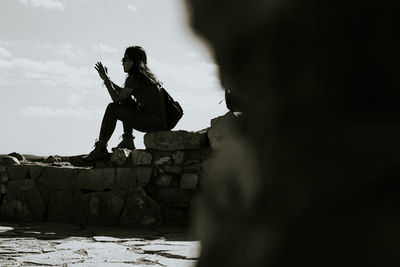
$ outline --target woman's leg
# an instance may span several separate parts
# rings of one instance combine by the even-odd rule
[[[116,126],[117,120],[122,120],[124,127],[124,131],[131,134],[133,129],[143,132],[152,131],[157,122],[151,115],[138,111],[137,106],[133,104],[127,103],[110,103],[107,107],[102,121],[99,139],[101,141],[107,143],[111,137],[114,131]]]
[[[111,103],[107,106],[102,122],[99,137],[99,141],[106,143],[108,142],[112,135],[115,129],[117,121],[117,118],[115,114],[115,110],[117,109],[119,104],[117,103]]]
[[[122,121],[123,125],[124,134],[128,136],[128,135],[132,135],[133,131],[133,129],[128,123],[124,122],[123,123]]]
[[[95,148],[85,159],[89,161],[94,161],[104,157],[108,155],[108,152],[106,146],[114,131],[116,126],[117,120],[121,120],[123,122],[125,135],[125,133],[130,133],[131,140],[130,140],[127,148],[134,149],[132,130],[133,129],[144,132],[155,130],[159,127],[159,122],[149,114],[138,111],[137,106],[133,103],[110,103],[107,107],[102,121],[99,138],[99,142],[96,142]]]

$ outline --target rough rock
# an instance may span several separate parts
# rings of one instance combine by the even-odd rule
[[[76,187],[83,189],[97,191],[103,191],[107,189],[111,190],[114,188],[115,180],[115,168],[105,168],[103,169],[86,169],[80,170],[77,176],[76,181]]]
[[[172,180],[170,186],[174,188],[180,187],[180,175],[179,177],[175,175],[174,175]]]
[[[183,164],[183,166],[191,165],[194,164],[201,163],[201,161],[197,159],[189,159],[191,160],[186,160]]]
[[[3,220],[24,221],[42,221],[46,210],[46,206],[39,192],[35,182],[32,178],[23,180],[9,181],[7,188],[7,194],[6,194],[1,207],[1,217]]]
[[[123,190],[131,188],[137,185],[136,177],[136,173],[133,169],[127,168],[118,168],[116,174],[116,189],[119,189]]]
[[[157,188],[154,194],[155,199],[167,203],[177,203],[175,202],[185,203],[190,201],[190,194],[189,190],[184,189],[180,188],[162,187],[158,187],[160,188]]]
[[[164,171],[170,173],[176,174],[180,174],[182,170],[182,167],[174,165],[166,165],[164,166],[163,167]]]
[[[184,154],[185,156],[184,152],[180,151],[177,151],[171,155],[174,162],[174,164],[179,165],[181,165],[183,163],[184,159]]]
[[[5,172],[0,172],[0,178],[1,180],[0,181],[4,183],[8,181],[8,174]]]
[[[19,153],[15,152],[13,152],[7,155],[17,158],[20,162],[22,161],[26,161],[25,157]]]
[[[147,165],[151,164],[152,160],[152,154],[143,150],[136,149],[132,151],[130,157],[131,155],[131,161],[134,166],[143,165]]]
[[[187,172],[191,173],[200,172],[202,167],[202,164],[200,163],[192,163],[194,164],[185,165],[183,168],[184,171]]]
[[[236,119],[236,116],[232,113],[234,112],[229,112],[224,115],[211,120],[211,127],[208,129],[207,133],[210,144],[213,149],[217,150],[221,149],[224,145],[227,138],[228,138],[232,131],[231,126],[232,122]]]
[[[47,167],[46,166],[39,177],[38,175],[37,181],[39,186],[44,186],[46,190],[52,191],[55,190],[71,190],[74,186],[76,177],[78,173],[78,169],[69,168]]]
[[[161,131],[157,132],[151,132],[144,135],[144,143],[146,148],[162,150],[179,150],[186,149],[199,148],[204,142],[204,138],[203,134],[197,132],[179,131]]]
[[[29,171],[31,179],[37,179],[41,174],[45,168],[45,166],[37,165],[32,165],[30,166],[29,167]]]
[[[142,226],[155,225],[161,223],[161,213],[160,208],[157,203],[146,194],[142,187],[136,187],[128,196],[125,207],[121,215],[120,224],[124,226]]]
[[[169,156],[164,156],[166,157],[162,157],[155,161],[154,164],[157,165],[163,165],[171,162],[171,157]]]
[[[0,164],[15,165],[19,165],[21,164],[19,160],[15,157],[11,156],[3,156],[1,157],[0,158]]]
[[[128,159],[131,152],[131,150],[123,148],[118,148],[113,151],[110,161],[116,165],[117,166],[122,166]]]
[[[161,174],[160,176],[156,177],[155,182],[157,186],[162,186],[166,187],[170,186],[172,180],[172,176],[169,174]]]
[[[22,180],[28,178],[29,168],[29,166],[25,165],[16,165],[12,166],[8,166],[7,168],[8,176],[9,180]]]
[[[138,185],[143,186],[145,186],[150,180],[151,176],[153,172],[153,168],[151,167],[145,166],[147,167],[136,167],[134,170],[136,178]]]
[[[196,189],[199,179],[198,175],[194,173],[186,173],[182,175],[180,183],[181,183],[181,188],[184,189]]]
[[[74,203],[73,199],[73,195],[72,191],[68,190],[62,191],[54,191],[50,192],[48,207],[48,216],[46,220],[56,222],[71,222],[73,218],[73,211],[79,207]]]
[[[62,158],[60,156],[54,155],[56,156],[51,156],[47,157],[44,161],[46,163],[57,163],[62,162]]]
[[[92,193],[86,194],[82,196],[82,201],[86,216],[89,224],[96,225],[117,225],[120,217],[120,215],[125,203],[125,191],[110,191],[108,192],[102,192]]]
[[[5,167],[1,166],[0,167],[0,185],[2,181],[4,183],[8,181],[8,174]]]
[[[168,206],[163,209],[163,214],[167,221],[175,221],[182,220],[184,217],[186,213],[187,208],[186,206],[180,207],[178,207]]]

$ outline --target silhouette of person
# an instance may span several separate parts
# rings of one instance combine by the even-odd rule
[[[107,144],[115,129],[117,120],[122,121],[124,132],[122,136],[122,141],[118,144],[117,148],[122,148],[135,149],[134,142],[133,129],[143,132],[147,132],[163,130],[167,128],[164,98],[160,90],[160,83],[156,77],[150,70],[147,65],[147,57],[143,48],[139,46],[131,46],[126,49],[122,62],[124,71],[127,75],[124,87],[120,87],[111,81],[108,75],[106,67],[100,62],[95,63],[95,68],[107,89],[111,97],[113,102],[108,105],[103,118],[98,141],[95,144],[95,148],[84,159],[91,161],[98,160],[108,155]]]

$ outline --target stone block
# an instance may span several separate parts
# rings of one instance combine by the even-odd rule
[[[218,150],[223,146],[228,138],[230,138],[230,135],[232,131],[232,126],[233,122],[237,119],[233,112],[229,112],[224,115],[213,119],[212,121],[211,119],[211,126],[208,130],[207,133],[209,141],[210,144],[213,149]]]
[[[70,168],[48,167],[46,167],[37,179],[37,182],[40,187],[44,187],[47,191],[60,190],[72,190],[74,186],[76,178],[78,173],[78,169]]]
[[[191,160],[187,160],[183,163],[183,167],[184,166],[195,164],[200,163],[202,162],[198,159],[189,159]]]
[[[132,151],[130,155],[132,164],[135,166],[142,165],[150,165],[152,161],[152,154],[143,150],[136,149]]]
[[[35,182],[33,179],[26,179],[24,180],[17,180],[8,182],[7,191],[4,198],[1,208],[1,216],[3,220],[16,221],[42,221],[46,210],[46,206],[39,192]]]
[[[6,171],[6,167],[2,166],[0,166],[0,173],[5,173]]]
[[[160,224],[162,218],[160,208],[156,202],[146,194],[142,187],[136,187],[130,193],[127,198],[126,204],[121,216],[120,221],[120,225],[127,226],[136,226],[138,227],[143,226],[156,225]]]
[[[184,171],[189,173],[193,173],[200,172],[202,168],[202,164],[200,163],[192,163],[194,164],[185,165],[183,168]]]
[[[131,150],[123,148],[118,148],[113,151],[110,161],[117,166],[122,166],[128,159],[131,152]]]
[[[0,189],[0,193],[3,194],[5,194],[7,192],[7,188],[5,184],[2,184]]]
[[[0,174],[1,182],[5,183],[6,182],[10,179],[8,179],[8,174],[5,172],[1,173]]]
[[[197,148],[201,146],[204,134],[196,132],[190,132],[180,130],[182,131],[163,131],[146,133],[144,136],[144,143],[146,147],[150,149],[165,150],[177,150]]]
[[[165,156],[163,157],[162,157],[158,159],[153,163],[156,165],[164,165],[168,163],[171,163],[171,159],[173,159],[169,156]]]
[[[45,166],[39,165],[31,165],[30,167],[29,165],[29,169],[30,177],[33,179],[37,179],[41,174],[45,168]]]
[[[84,169],[79,171],[76,180],[76,188],[84,189],[88,190],[97,191],[103,191],[107,189],[112,190],[115,184],[115,168],[105,168],[103,169]]]
[[[163,167],[164,171],[170,173],[176,174],[180,174],[182,170],[182,167],[174,165],[166,165],[164,166]]]
[[[72,191],[67,190],[65,191],[51,191],[50,194],[48,206],[48,215],[47,220],[53,222],[73,222],[73,215],[74,211],[78,208],[75,204],[73,199],[73,195]]]
[[[22,180],[28,178],[29,168],[29,166],[25,165],[12,165],[14,166],[9,166],[7,167],[8,179],[11,180]]]
[[[170,186],[176,188],[178,187],[179,189],[180,185],[180,177],[174,176],[171,182]]]
[[[11,152],[13,153],[8,154],[8,156],[12,156],[16,158],[21,162],[22,162],[26,161],[25,157],[19,153],[15,152]]]
[[[189,208],[185,207],[171,207],[169,206],[163,209],[162,208],[162,213],[164,216],[165,220],[170,221],[176,221],[181,220],[185,217],[187,209]]]
[[[182,175],[180,183],[182,189],[196,189],[198,184],[199,178],[197,174],[191,173],[186,173]]]
[[[116,175],[116,189],[125,190],[133,187],[136,186],[137,183],[136,178],[136,173],[133,169],[127,168],[117,168]]]
[[[137,184],[141,186],[145,186],[150,180],[153,171],[153,167],[137,167],[133,169],[136,177],[137,183]]]
[[[122,210],[125,204],[126,195],[125,191],[109,191],[107,192],[99,192],[86,194],[82,195],[81,199],[84,210],[87,218],[88,224],[95,225],[117,225],[119,221]]]
[[[0,159],[0,164],[13,165],[19,165],[21,164],[19,160],[15,157],[11,156],[1,156]]]
[[[160,176],[156,177],[155,182],[156,185],[158,186],[162,186],[166,187],[170,186],[171,182],[173,177],[171,175],[167,174],[161,174]]]
[[[190,191],[185,189],[179,188],[163,187],[159,187],[155,190],[154,197],[157,201],[159,201],[167,203],[188,203],[190,200]]]
[[[180,151],[177,151],[171,155],[173,160],[174,164],[179,165],[181,165],[184,161],[184,154],[185,156],[184,152]]]

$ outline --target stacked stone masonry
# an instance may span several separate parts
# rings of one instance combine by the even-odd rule
[[[31,161],[16,153],[0,157],[1,201],[0,217],[1,221],[32,221],[67,222],[79,225],[101,225],[146,226],[190,222],[196,209],[195,203],[201,193],[203,169],[202,164],[213,156],[213,150],[206,130],[198,132],[176,131],[168,131],[148,133],[144,136],[145,149],[130,150],[122,149],[115,150],[107,161],[98,163],[94,166],[77,166],[68,162],[63,162],[64,158],[50,157],[43,161]]]

